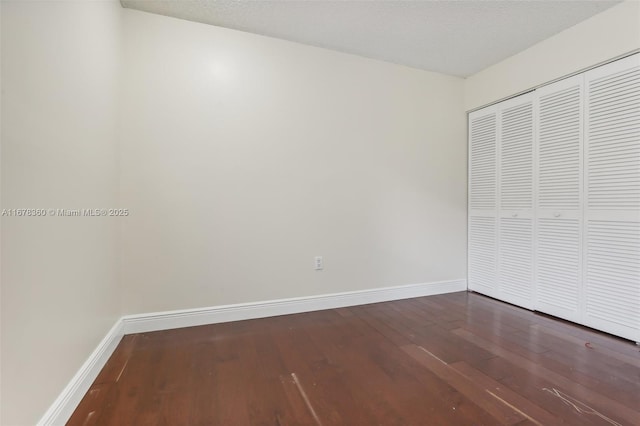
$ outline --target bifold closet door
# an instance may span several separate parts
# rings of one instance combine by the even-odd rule
[[[533,94],[529,93],[500,103],[498,109],[498,186],[499,190],[498,205],[498,284],[497,297],[508,302],[532,309],[534,292],[533,277],[533,223],[534,121]]]
[[[476,291],[491,296],[496,296],[497,279],[497,133],[497,115],[495,107],[489,107],[469,114],[469,188],[468,245],[468,289]]]
[[[632,56],[595,69],[585,73],[586,102],[585,121],[585,160],[586,198],[585,221],[585,301],[584,324],[640,342],[640,54]]]
[[[536,287],[535,310],[580,323],[583,300],[582,293],[582,265],[583,149],[583,74],[542,87],[536,91],[536,106],[538,125],[536,150],[537,166],[536,239]]]

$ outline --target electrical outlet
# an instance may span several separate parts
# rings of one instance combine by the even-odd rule
[[[318,271],[319,270],[323,270],[323,257],[321,256],[316,256],[315,259],[315,264],[314,262],[315,267],[314,269]]]

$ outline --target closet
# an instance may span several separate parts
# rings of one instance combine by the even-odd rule
[[[546,313],[640,342],[640,54],[635,54],[537,89],[533,91],[470,113],[468,122],[469,140],[468,289],[517,305]]]

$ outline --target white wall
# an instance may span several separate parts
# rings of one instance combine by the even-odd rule
[[[113,207],[117,202],[117,105],[121,20],[122,10],[118,2],[3,2],[1,6],[2,101],[2,171],[1,203],[3,208],[86,208]],[[1,321],[2,425],[28,425],[36,423],[120,316],[119,291],[117,280],[117,224],[115,220],[83,217],[2,217],[1,275],[2,313]]]
[[[254,301],[463,278],[466,274],[466,122],[463,105],[463,80],[455,78],[255,35],[125,9],[126,65],[124,76],[124,100],[121,189],[123,206],[131,209],[132,215],[122,222],[123,256],[122,270],[124,314]],[[313,272],[313,256],[324,255],[325,271]]]
[[[627,53],[640,48],[640,0],[627,0],[521,52],[466,79],[465,84],[465,109],[470,110],[518,93]]]

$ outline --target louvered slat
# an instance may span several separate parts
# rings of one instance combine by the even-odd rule
[[[500,209],[532,209],[533,192],[533,105],[530,100],[522,104],[511,107],[502,111],[501,117],[500,168]]]
[[[606,221],[588,221],[587,232],[586,284],[586,320],[587,324],[630,339],[637,339],[637,331],[640,324],[640,222]]]
[[[538,204],[540,208],[555,209],[569,209],[576,210],[581,207],[580,183],[582,172],[580,165],[581,161],[582,95],[581,78],[574,78],[566,88],[566,82],[561,82],[562,89],[555,91],[552,86],[546,87],[547,94],[541,95],[539,101],[538,174]]]
[[[533,255],[532,242],[533,238],[532,225],[532,220],[528,218],[500,218],[499,235],[499,296],[504,300],[525,307],[531,307],[533,283]]]
[[[536,309],[566,319],[575,321],[579,320],[579,311],[581,268],[581,228],[580,221],[576,219],[542,218],[538,220],[537,233],[537,304]]]
[[[587,162],[588,174],[587,200],[589,209],[621,210],[640,209],[640,66],[627,68],[615,73],[607,74],[590,79],[588,86]]]
[[[468,269],[468,287],[473,290],[489,295],[494,295],[494,291],[497,277],[496,270],[496,257],[497,253],[496,236],[496,218],[492,217],[469,217],[469,246]]]
[[[470,139],[469,196],[469,207],[476,210],[485,209],[496,209],[497,188],[496,165],[497,157],[496,134],[496,116],[495,111],[487,114],[474,117],[470,117],[470,126],[469,135]]]

